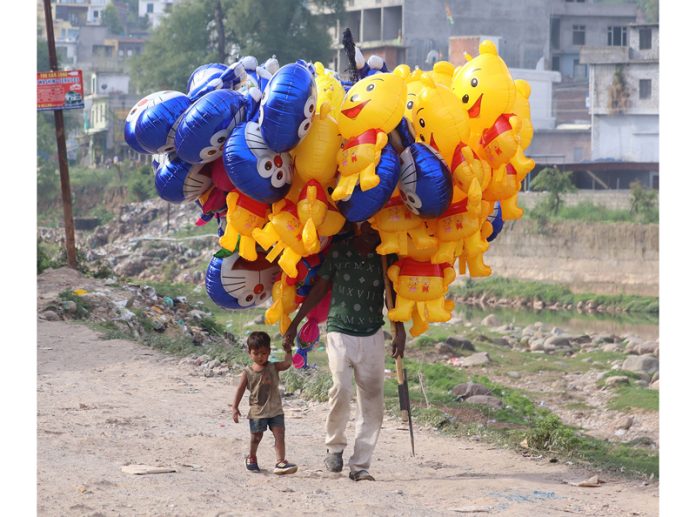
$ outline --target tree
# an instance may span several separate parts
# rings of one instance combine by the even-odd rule
[[[118,10],[111,1],[104,10],[102,17],[104,24],[109,30],[111,34],[117,35],[121,35],[125,32],[121,22]]]
[[[184,0],[173,7],[172,11],[153,32],[141,55],[133,60],[132,75],[141,94],[163,89],[183,90],[190,74],[200,65],[212,62],[231,62],[245,55],[255,55],[261,64],[274,54],[281,64],[292,62],[298,59],[327,61],[331,55],[329,36],[320,16],[312,14],[307,7],[307,0],[286,0],[279,2],[272,0]],[[340,12],[343,8],[343,0],[318,0],[314,2],[332,12]],[[223,51],[220,44],[224,44],[224,54],[229,57],[223,61],[220,55]]]
[[[557,215],[563,205],[562,194],[575,191],[576,189],[571,180],[571,172],[565,172],[553,167],[546,167],[539,172],[530,183],[530,186],[533,191],[547,191],[548,195],[539,206],[539,211],[549,213],[553,215]]]

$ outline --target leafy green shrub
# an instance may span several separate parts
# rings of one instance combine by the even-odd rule
[[[295,392],[299,392],[304,399],[324,402],[328,400],[328,392],[332,385],[332,380],[331,375],[326,372],[315,369],[296,369],[292,367],[282,375],[282,381],[285,387],[286,392],[290,393]]]
[[[127,184],[129,195],[132,201],[138,202],[157,197],[157,193],[154,185],[154,181],[152,171],[150,165],[143,165],[132,172],[128,178]]]
[[[539,416],[534,419],[533,426],[526,434],[527,443],[529,447],[539,450],[546,450],[560,452],[570,452],[580,441],[573,430],[563,424],[559,417],[550,412]]]
[[[657,204],[657,191],[653,189],[645,189],[639,181],[635,181],[630,184],[631,196],[631,213],[637,217],[640,222],[649,223],[657,223],[659,220]]]
[[[572,182],[571,177],[572,173],[562,171],[554,167],[546,167],[539,172],[530,183],[530,186],[533,191],[545,191],[549,194],[536,206],[532,212],[542,215],[557,215],[563,204],[562,194],[576,191],[576,189]]]

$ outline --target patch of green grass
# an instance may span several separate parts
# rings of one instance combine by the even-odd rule
[[[77,295],[71,290],[65,290],[59,293],[59,298],[64,302],[70,301],[76,303],[76,309],[75,314],[78,319],[87,319],[93,308],[91,304],[82,297]]]
[[[655,411],[659,411],[659,391],[635,386],[621,386],[616,391],[616,396],[609,402],[608,407],[619,411],[624,411],[635,408]]]
[[[601,387],[606,385],[606,380],[611,377],[622,376],[628,377],[630,383],[630,379],[635,380],[643,379],[641,375],[635,372],[624,370],[612,370],[605,373],[597,382],[597,386]]]
[[[332,376],[322,369],[296,369],[293,367],[281,374],[281,380],[284,385],[287,392],[299,392],[302,398],[324,402],[328,400],[328,392],[332,385]]]

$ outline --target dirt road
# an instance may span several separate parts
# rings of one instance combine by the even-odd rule
[[[265,437],[258,451],[263,474],[247,474],[242,463],[248,440],[248,425],[232,423],[229,410],[235,380],[233,376],[205,378],[191,366],[139,344],[121,340],[101,340],[95,332],[77,323],[38,321],[38,515],[125,515],[174,516],[331,514],[336,515],[500,515],[513,516],[592,515],[626,515],[649,516],[658,515],[658,484],[607,478],[600,488],[582,488],[566,483],[580,481],[596,473],[575,467],[529,458],[479,442],[456,440],[416,427],[416,458],[411,457],[407,431],[399,430],[399,422],[386,418],[371,470],[377,481],[356,483],[348,479],[347,472],[334,474],[323,471],[323,423],[327,406],[290,398],[285,400],[289,459],[301,466],[297,474],[280,478],[270,472],[274,458],[272,439]],[[129,464],[172,467],[175,473],[140,475],[123,473],[122,467]]]

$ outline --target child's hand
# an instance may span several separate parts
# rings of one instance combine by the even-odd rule
[[[239,423],[240,413],[239,409],[237,408],[233,408],[232,410],[233,416],[233,420],[235,423]]]
[[[283,342],[283,350],[287,353],[291,353],[292,349],[291,343]]]

